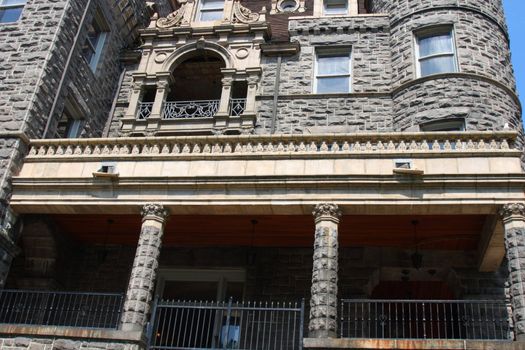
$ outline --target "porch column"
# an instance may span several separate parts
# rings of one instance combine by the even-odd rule
[[[141,213],[143,217],[141,231],[134,261],[125,300],[122,319],[122,330],[129,331],[142,331],[147,322],[147,317],[150,311],[151,303],[155,284],[157,268],[165,222],[169,212],[160,204],[147,204],[143,206]]]
[[[336,204],[328,203],[317,204],[313,211],[313,215],[315,219],[315,235],[313,259],[313,268],[311,292],[309,330],[309,337],[314,338],[334,338],[337,334],[337,311],[338,257],[338,226],[341,215],[341,211]]]
[[[521,203],[510,203],[503,206],[500,211],[500,215],[502,218],[505,230],[505,234],[504,238],[509,271],[510,294],[514,324],[514,332],[518,341],[525,341],[525,204]]]

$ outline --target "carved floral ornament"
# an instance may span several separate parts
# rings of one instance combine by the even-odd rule
[[[510,204],[506,204],[500,209],[499,214],[500,216],[504,221],[509,219],[513,217],[520,217],[525,218],[525,204],[523,203],[508,203]]]
[[[329,218],[335,221],[339,221],[342,215],[341,211],[337,205],[332,203],[320,203],[315,206],[312,213],[316,221],[317,221],[323,218]]]
[[[164,206],[160,204],[152,203],[147,203],[142,207],[141,212],[142,217],[144,218],[149,216],[149,217],[153,216],[158,218],[162,220],[165,220],[169,214],[168,210],[164,208]]]
[[[159,28],[169,28],[179,26],[183,24],[187,24],[184,19],[186,14],[186,12],[190,12],[192,10],[190,4],[185,0],[179,0],[180,7],[175,11],[171,13],[166,17],[160,18],[156,21],[156,26]],[[256,22],[260,19],[260,15],[241,5],[240,0],[235,0],[233,6],[233,14],[232,23],[242,23],[247,24]]]

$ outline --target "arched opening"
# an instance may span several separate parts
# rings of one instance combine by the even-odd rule
[[[226,67],[225,63],[221,57],[212,51],[202,50],[191,54],[172,71],[173,82],[170,86],[170,91],[168,95],[168,101],[185,101],[208,100],[218,100],[221,96],[222,85],[221,81],[223,77],[221,69]]]

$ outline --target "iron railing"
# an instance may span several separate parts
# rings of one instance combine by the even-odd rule
[[[200,302],[160,301],[155,303],[152,315],[152,322],[148,328],[150,349],[234,349],[257,350],[301,350],[303,337],[304,303],[270,303],[230,302]]]
[[[139,108],[137,112],[137,119],[140,120],[145,120],[150,117],[152,111],[153,103],[151,102],[144,102],[139,104]]]
[[[242,98],[237,98],[235,99],[231,99],[229,109],[230,107],[230,115],[233,116],[239,116],[244,112],[246,104],[246,99]]]
[[[486,340],[490,339],[501,340],[510,338],[509,318],[506,303],[498,301],[470,301],[390,300],[342,300],[340,314],[341,318],[340,331],[342,338],[410,339],[433,339]]]
[[[117,328],[120,320],[123,300],[123,294],[101,293],[55,292],[12,290],[0,290],[0,324],[13,324],[93,328]]]
[[[181,101],[167,102],[164,104],[163,115],[163,119],[178,119],[201,118],[210,118],[214,116],[218,111],[219,105],[220,100],[196,100],[194,101]]]

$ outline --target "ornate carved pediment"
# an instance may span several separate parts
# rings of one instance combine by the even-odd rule
[[[258,21],[260,17],[261,16],[257,13],[252,12],[251,10],[241,5],[240,1],[236,0],[235,2],[234,0],[233,11],[233,22],[238,23],[253,23]]]
[[[186,11],[188,7],[188,2],[183,2],[185,3],[182,3],[180,8],[175,11],[171,13],[166,17],[165,17],[158,19],[156,23],[157,27],[162,28],[168,28],[177,26],[181,25],[184,19],[184,16]]]

